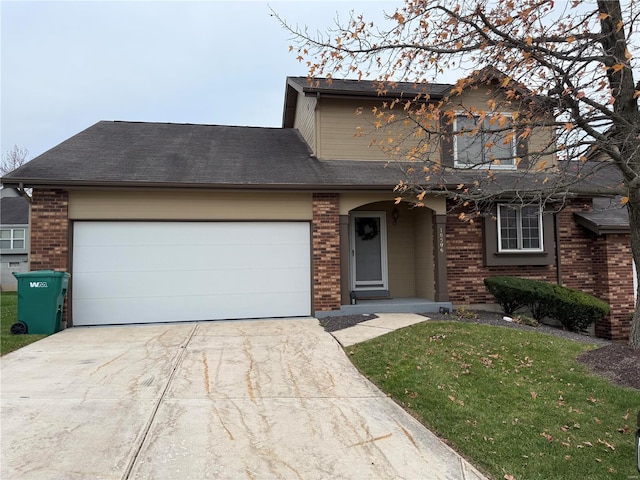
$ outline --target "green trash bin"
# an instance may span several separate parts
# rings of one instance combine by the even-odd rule
[[[41,270],[24,273],[13,273],[17,280],[18,302],[18,323],[13,325],[12,330],[18,333],[41,334],[52,334],[62,330],[62,315],[64,300],[67,293],[70,273],[47,270]]]

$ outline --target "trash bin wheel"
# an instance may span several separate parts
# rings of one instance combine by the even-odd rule
[[[28,330],[27,325],[26,323],[19,321],[11,326],[10,330],[13,335],[17,335],[26,334]]]

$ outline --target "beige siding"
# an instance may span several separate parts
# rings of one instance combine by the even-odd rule
[[[390,205],[387,210],[388,254],[388,271],[390,296],[399,298],[416,296],[416,286],[415,281],[416,273],[414,233],[414,212],[409,210],[407,204],[400,204],[396,206],[400,214],[397,224],[393,224],[391,213],[394,207]]]
[[[408,136],[410,129],[399,122],[393,126],[388,126],[383,129],[376,130],[374,125],[376,121],[372,112],[373,108],[381,105],[382,101],[370,101],[330,99],[322,99],[318,109],[318,157],[324,159],[376,161],[388,161],[391,157],[385,153],[376,145],[369,145],[374,140],[384,142],[392,136],[396,142],[400,135]],[[360,137],[356,136],[359,126],[364,135]],[[362,114],[357,116],[356,111],[362,106]],[[400,107],[397,112],[399,117],[403,115]],[[386,146],[392,145],[385,142]]]
[[[306,97],[300,94],[296,106],[296,110],[294,124],[294,128],[298,129],[300,133],[313,152],[317,155],[316,142],[315,113],[317,101],[316,97]]]
[[[415,260],[415,284],[416,296],[423,298],[434,299],[434,266],[433,233],[432,214],[431,210],[424,208],[414,209],[414,228]]]
[[[314,138],[308,133],[304,135],[310,145],[314,145],[317,156],[323,159],[376,161],[405,160],[407,152],[418,144],[414,129],[404,123],[402,105],[396,107],[397,122],[379,129],[375,128],[376,119],[371,109],[382,106],[382,101],[369,100],[322,98],[316,108],[316,130]],[[474,108],[478,110],[489,110],[488,101],[497,98],[496,88],[480,87],[476,89],[468,89],[446,108],[458,109],[460,104],[467,108]],[[533,153],[545,150],[553,140],[553,130],[540,128],[535,130],[529,138],[529,151]],[[432,145],[428,149],[431,159],[438,160],[438,145]],[[303,117],[298,128],[303,132],[303,123],[312,118],[303,111],[297,113]],[[556,164],[556,156],[549,156],[543,159],[549,164]],[[379,145],[384,145],[384,149],[396,149],[394,156],[382,151]],[[359,126],[362,136],[356,136]],[[501,111],[511,111],[507,107]],[[303,99],[308,103],[310,99]],[[299,103],[298,110],[302,108]],[[359,109],[362,113],[357,115]]]
[[[165,191],[84,191],[70,191],[69,200],[69,217],[73,220],[239,220],[312,220],[311,193],[273,193],[209,192],[169,190]]]

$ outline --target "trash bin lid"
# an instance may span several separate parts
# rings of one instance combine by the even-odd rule
[[[34,271],[20,273],[18,272],[13,272],[14,277],[18,278],[27,277],[41,277],[45,276],[50,277],[70,277],[70,273],[51,270],[38,270]]]

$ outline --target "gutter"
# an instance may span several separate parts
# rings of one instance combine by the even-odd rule
[[[363,184],[359,185],[349,184],[321,184],[240,184],[216,184],[161,182],[133,182],[93,181],[73,180],[62,183],[58,181],[28,180],[24,179],[13,182],[4,182],[3,185],[24,190],[24,183],[30,186],[27,188],[56,188],[60,189],[77,188],[123,188],[128,189],[132,188],[153,189],[159,188],[168,189],[232,190],[253,190],[262,191],[267,190],[318,191],[330,192],[338,190],[383,190],[392,191],[396,184]]]

